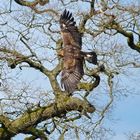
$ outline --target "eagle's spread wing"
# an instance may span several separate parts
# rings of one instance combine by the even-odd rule
[[[65,10],[61,16],[60,19],[61,34],[62,34],[64,48],[63,51],[64,51],[63,62],[63,66],[61,82],[62,86],[64,86],[65,90],[69,93],[71,93],[75,91],[77,87],[78,82],[79,82],[83,75],[83,58],[81,55],[81,47],[82,43],[81,34],[79,33],[77,28],[75,24],[76,24],[73,17],[72,18],[72,13],[69,13],[71,12]]]
[[[60,18],[60,22],[61,32],[63,39],[63,43],[64,45],[68,45],[68,44],[72,45],[76,47],[81,47],[82,43],[81,33],[79,33],[78,28],[76,26],[76,21],[75,23],[73,16],[72,18],[72,13],[68,12],[70,11],[65,10],[64,11]]]

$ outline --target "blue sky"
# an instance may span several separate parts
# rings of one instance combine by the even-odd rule
[[[114,107],[112,112],[111,113],[112,119],[115,119],[113,120],[109,120],[109,119],[104,123],[116,133],[116,137],[115,135],[112,140],[127,140],[127,135],[133,132],[140,132],[140,70],[138,69],[132,69],[131,72],[133,72],[133,75],[128,76],[128,79],[125,79],[124,84],[125,82],[128,87],[128,88],[132,89],[132,90],[128,97],[124,97],[120,99],[117,100]]]
[[[140,98],[139,96],[135,96],[132,98],[133,97],[129,97],[125,99],[124,100],[117,103],[116,107],[113,112],[112,116],[116,116],[114,117],[118,119],[116,122],[112,123],[111,127],[112,127],[116,134],[116,135],[113,140],[118,140],[118,137],[122,137],[121,140],[127,140],[127,137],[124,135],[127,134],[134,132],[140,132],[140,108],[139,110],[140,104]]]
[[[113,109],[111,112],[111,117],[109,117],[107,116],[104,122],[107,127],[112,129],[116,134],[116,136],[114,136],[112,140],[127,140],[127,138],[125,134],[129,134],[131,132],[140,132],[140,70],[138,69],[136,70],[132,70],[130,71],[134,74],[132,75],[131,75],[126,78],[124,78],[124,83],[131,89],[133,89],[133,91],[128,97],[124,97],[120,99],[116,99],[114,108]],[[15,138],[12,139],[14,140],[23,140],[24,135],[20,135]],[[27,74],[28,77],[28,73],[24,73]],[[138,1],[140,0],[136,0]]]
[[[132,98],[133,97],[129,97],[125,99],[122,101],[118,102],[115,109],[114,110],[112,115],[116,117],[115,118],[119,119],[113,123],[110,123],[111,127],[114,131],[116,134],[116,136],[114,136],[113,140],[119,140],[118,138],[121,137],[121,139],[120,140],[127,140],[127,138],[125,134],[128,134],[134,132],[140,132],[140,108],[139,110],[140,104],[140,96],[135,96]]]

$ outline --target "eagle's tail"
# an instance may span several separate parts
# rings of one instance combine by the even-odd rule
[[[82,53],[84,56],[85,60],[86,60],[90,63],[97,65],[97,54],[93,51],[91,52],[82,52]]]

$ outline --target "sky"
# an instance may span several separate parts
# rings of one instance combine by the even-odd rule
[[[112,113],[111,111],[112,118],[115,120],[107,120],[107,123],[104,123],[110,127],[116,133],[116,137],[115,135],[112,140],[128,140],[127,136],[125,135],[128,135],[133,132],[135,133],[139,133],[140,131],[140,70],[139,69],[132,71],[133,75],[128,76],[129,80],[127,82],[126,80],[124,81],[129,88],[132,88],[132,90],[129,96],[128,97],[124,97],[116,101],[115,108],[114,106]]]
[[[133,132],[140,132],[140,70],[138,69],[136,70],[131,70],[133,73],[133,75],[128,76],[129,80],[128,81],[124,80],[124,82],[128,87],[133,89],[133,90],[132,94],[127,97],[124,97],[120,99],[117,99],[115,103],[115,106],[111,112],[111,117],[107,117],[105,120],[104,125],[111,129],[115,132],[115,135],[114,135],[112,140],[127,140],[127,136],[126,135]],[[19,135],[12,139],[15,140],[22,140],[24,139],[24,135]],[[140,0],[136,0],[138,1]],[[27,74],[26,72],[25,74]]]
[[[132,98],[133,97],[128,97],[128,98],[118,102],[115,109],[114,110],[112,116],[115,116],[115,118],[119,119],[115,122],[111,124],[111,128],[115,131],[116,135],[117,136],[114,136],[113,140],[118,140],[118,137],[121,137],[121,140],[127,140],[126,134],[128,134],[134,132],[140,132],[140,108],[139,110],[140,104],[140,98],[139,96],[135,96]]]

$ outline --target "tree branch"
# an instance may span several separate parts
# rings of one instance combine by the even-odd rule
[[[5,58],[10,66],[11,68],[15,68],[17,65],[22,63],[25,62],[31,66],[29,67],[32,67],[42,72],[46,75],[48,76],[50,71],[41,64],[37,62],[35,62],[29,58],[34,56],[24,56],[24,55],[20,53],[15,50],[12,50],[4,48],[0,48],[0,52],[1,52],[6,55],[8,54],[11,56],[9,57],[5,57]]]
[[[38,10],[37,8],[36,8],[38,4],[41,6],[43,6],[48,3],[49,3],[49,0],[35,0],[31,2],[30,1],[20,0],[15,0],[16,3],[22,6],[25,6],[30,8],[35,11],[35,12],[39,14],[43,13],[47,12],[45,13],[49,12],[55,14],[57,17],[58,15],[58,14],[55,10],[51,9]]]
[[[48,140],[47,136],[45,135],[44,130],[37,129],[33,127],[29,127],[27,131],[26,129],[27,134],[32,134],[32,136],[24,139],[27,140],[31,140],[39,138],[43,140]]]
[[[46,4],[47,3],[49,3],[49,0],[34,0],[33,2],[22,0],[15,0],[16,3],[23,6],[33,7],[37,5],[38,4],[42,5],[42,6]]]
[[[4,127],[1,127],[0,132],[0,139],[6,140],[7,139],[17,134],[18,133],[27,133],[29,128],[36,125],[42,121],[55,117],[60,117],[67,113],[68,112],[73,111],[77,111],[81,112],[84,111],[88,113],[92,113],[95,111],[95,107],[87,102],[75,97],[69,97],[65,95],[60,95],[56,102],[44,107],[39,107],[36,109],[29,112],[25,112],[21,117],[13,121],[10,121],[7,117],[6,120],[4,116],[0,116],[0,120],[3,125],[4,123]]]
[[[134,41],[134,36],[132,32],[125,31],[119,24],[114,21],[114,19],[111,19],[110,23],[109,23],[106,25],[104,26],[109,29],[113,29],[117,31],[119,33],[126,37],[127,37],[127,42],[131,49],[135,50],[140,53],[140,43],[139,42],[135,44]]]

